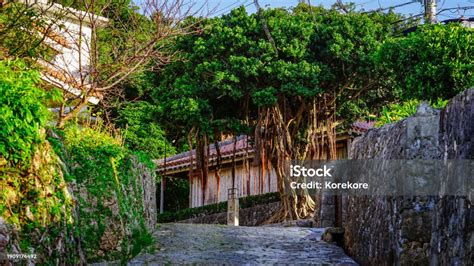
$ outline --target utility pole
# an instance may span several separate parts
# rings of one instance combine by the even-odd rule
[[[427,24],[433,24],[437,22],[436,17],[436,0],[423,0],[425,12],[424,17],[426,25]]]

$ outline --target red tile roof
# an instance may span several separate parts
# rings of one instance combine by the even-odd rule
[[[166,172],[189,168],[190,164],[190,152],[192,155],[192,159],[194,164],[196,159],[195,150],[185,152],[166,158],[166,162],[165,159],[160,159],[155,161],[158,167],[158,172]],[[236,148],[236,158],[242,158],[246,154],[253,155],[254,150],[252,144],[247,136],[243,135],[237,137]],[[218,143],[222,160],[231,159],[233,155],[234,147],[234,139],[227,139],[229,140],[222,141]],[[352,132],[357,133],[362,133],[374,127],[375,123],[374,121],[356,121],[352,126]],[[209,159],[210,164],[216,161],[217,157],[217,152],[213,143],[209,147],[210,154]]]
[[[66,48],[71,49],[71,45],[67,40],[62,34],[55,31],[51,29],[46,29],[45,27],[41,26],[37,26],[37,25],[33,23],[33,27],[50,39],[60,45],[61,45]]]
[[[193,163],[195,163],[196,155],[194,150],[185,152],[163,159],[157,160],[155,162],[158,166],[160,172],[165,170],[165,163],[166,165],[166,171],[174,170],[180,168],[184,168],[189,167],[190,157],[190,152],[192,157]],[[248,143],[248,136],[242,135],[237,138],[237,142],[235,143],[236,157],[241,157],[248,153],[253,153],[254,150],[251,143]],[[222,141],[218,143],[222,161],[223,160],[232,158],[234,150],[234,139],[227,139],[229,140]],[[209,145],[209,163],[216,161],[217,157],[217,151],[214,144]]]
[[[362,133],[374,127],[376,122],[374,121],[357,121],[352,124],[352,130],[359,133]]]

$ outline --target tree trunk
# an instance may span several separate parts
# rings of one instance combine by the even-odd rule
[[[277,176],[278,191],[281,196],[281,209],[267,223],[289,220],[308,218],[312,216],[316,207],[320,208],[323,194],[310,195],[307,189],[292,190],[289,183],[293,180],[289,173],[289,163],[303,162],[307,159],[312,160],[332,160],[336,159],[335,101],[325,102],[326,96],[318,101],[314,100],[310,105],[301,100],[296,106],[304,106],[293,113],[284,100],[275,106],[264,109],[259,114],[255,136],[257,160],[259,160],[260,167],[264,167],[263,158],[268,158],[271,162]],[[302,142],[297,132],[304,128],[306,140]]]
[[[62,112],[59,113],[59,115],[57,125],[58,128],[63,128],[66,122],[74,118],[78,115],[82,108],[86,106],[88,102],[88,97],[83,97],[83,98],[80,103],[76,106],[70,112],[63,116]]]

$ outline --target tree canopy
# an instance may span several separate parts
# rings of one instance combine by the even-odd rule
[[[182,54],[182,60],[172,63],[158,76],[159,84],[153,96],[162,113],[162,122],[175,131],[187,135],[188,139],[195,139],[199,158],[197,163],[205,183],[207,172],[206,144],[218,140],[221,133],[230,133],[235,136],[243,133],[251,135],[257,150],[257,160],[264,169],[270,162],[277,171],[280,194],[285,195],[284,186],[287,179],[283,170],[284,162],[295,159],[335,159],[335,127],[344,119],[367,112],[367,103],[385,90],[377,80],[374,53],[384,41],[397,33],[392,24],[400,18],[392,13],[374,13],[364,14],[352,11],[344,15],[334,9],[327,9],[301,4],[291,11],[280,9],[268,9],[255,14],[248,14],[243,7],[233,10],[230,14],[200,21],[198,26],[201,30],[199,34],[180,36],[175,46]],[[313,206],[311,198],[304,196],[288,195],[283,201],[287,212],[282,216],[294,218],[306,216]],[[328,142],[318,142],[321,135],[327,135]],[[308,208],[300,208],[299,203],[306,204]],[[264,32],[266,27],[272,36]],[[187,23],[196,23],[192,18]],[[298,205],[298,211],[291,208]]]
[[[438,98],[449,99],[464,90],[474,85],[474,66],[473,62],[474,46],[473,29],[465,27],[457,23],[453,23],[446,25],[427,25],[419,26],[417,31],[411,33],[407,36],[388,40],[377,53],[378,64],[389,81],[386,85],[392,89],[399,99],[411,99],[434,100]]]
[[[291,11],[280,9],[271,9],[263,12],[278,51],[275,51],[262,30],[262,23],[257,14],[247,14],[243,7],[233,10],[230,14],[202,21],[199,26],[202,30],[201,34],[182,36],[177,42],[176,49],[183,52],[183,59],[166,67],[159,77],[159,85],[153,94],[162,109],[162,113],[171,118],[166,120],[174,124],[183,125],[187,130],[196,126],[208,130],[215,127],[231,130],[238,127],[234,122],[246,119],[256,120],[259,108],[273,106],[284,98],[293,109],[316,98],[320,98],[327,94],[336,97],[342,108],[348,104],[357,106],[355,113],[360,113],[368,107],[360,98],[364,93],[379,88],[375,79],[373,53],[381,44],[381,42],[394,34],[392,23],[399,18],[394,14],[362,14],[354,12],[347,14],[342,14],[336,11],[302,5]],[[338,113],[339,117],[352,115],[347,113]],[[346,99],[353,99],[350,104]]]

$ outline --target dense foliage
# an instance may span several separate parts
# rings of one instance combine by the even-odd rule
[[[379,67],[383,70],[384,77],[391,81],[386,85],[391,88],[398,98],[411,99],[436,100],[437,98],[448,99],[462,91],[474,85],[474,30],[456,23],[445,25],[429,25],[419,26],[417,30],[404,37],[395,38],[386,42],[377,54]]]
[[[55,260],[68,264],[81,262],[79,255],[84,252],[87,260],[96,260],[101,257],[126,259],[134,255],[152,241],[145,226],[140,176],[144,174],[137,169],[146,169],[151,174],[153,165],[146,155],[133,153],[124,147],[120,139],[99,128],[83,127],[72,125],[63,132],[56,131],[63,138],[46,138],[46,124],[50,116],[44,103],[52,97],[57,97],[55,91],[46,91],[39,88],[39,73],[20,60],[2,60],[0,65],[0,215],[9,223],[16,226],[17,235],[13,240],[18,243],[15,248],[26,251],[33,247],[39,256],[37,262],[46,263]],[[120,248],[106,254],[103,245],[104,237],[111,237]],[[103,205],[112,203],[117,213],[109,206]],[[110,224],[119,225],[110,230]],[[65,243],[61,245],[52,244],[59,242]],[[55,150],[51,147],[50,142],[54,144]]]
[[[136,129],[136,123],[146,123],[149,116],[134,116],[133,112],[123,111],[125,123],[131,125],[129,146],[125,147],[117,136],[101,128],[71,123],[64,131],[54,128],[54,118],[46,108],[51,102],[62,103],[59,91],[40,81],[40,74],[35,65],[38,59],[50,60],[53,50],[43,43],[45,35],[52,33],[45,27],[44,14],[49,18],[48,22],[63,18],[63,13],[46,13],[39,5],[31,6],[11,1],[0,8],[0,214],[12,227],[8,251],[12,253],[37,253],[36,263],[47,264],[75,265],[102,259],[127,260],[153,241],[148,232],[150,217],[145,214],[142,185],[147,182],[153,184],[155,178],[152,163],[147,154],[130,150],[143,150],[157,156],[161,151],[159,141],[144,143],[141,137],[147,134]],[[107,27],[99,31],[100,53],[100,64],[108,65],[107,73],[117,71],[110,66],[121,63],[114,56],[135,44],[124,40],[147,42],[151,37],[142,33],[148,29],[147,19],[139,15],[129,1],[98,1],[94,7],[100,9],[107,6],[103,14],[111,19]],[[149,139],[164,135],[161,129],[153,125],[148,129]],[[75,1],[75,7],[81,8],[79,1]],[[137,33],[128,29],[136,27]],[[142,83],[140,79],[132,79],[138,83]]]
[[[24,62],[19,60],[2,60],[0,64],[0,208],[0,216],[15,227],[16,232],[11,242],[16,243],[16,249],[20,251],[27,251],[34,247],[37,254],[42,255],[37,262],[42,263],[46,262],[45,254],[55,259],[65,253],[66,246],[51,244],[63,241],[70,241],[74,238],[70,230],[73,220],[74,203],[62,174],[60,160],[49,143],[46,139],[45,127],[49,114],[44,104],[49,94],[38,87],[39,73],[28,68]],[[8,250],[14,252],[11,245]]]
[[[0,60],[9,57],[21,57],[27,59],[38,56],[39,54],[46,55],[51,54],[51,49],[47,46],[43,44],[44,39],[39,35],[31,34],[31,31],[19,30],[20,29],[31,29],[33,28],[42,31],[45,26],[45,20],[38,16],[41,11],[31,8],[20,1],[7,1],[12,2],[4,6],[0,7]],[[4,5],[6,1],[3,1]]]
[[[138,164],[150,165],[149,161],[140,156],[135,155],[123,147],[120,135],[113,134],[100,126],[90,127],[91,126],[82,127],[75,125],[70,125],[64,129],[64,149],[63,154],[69,170],[65,179],[75,184],[74,192],[78,194],[78,217],[76,230],[89,262],[103,258],[114,259],[119,258],[126,259],[137,254],[144,244],[150,244],[151,239],[145,226],[144,208],[142,198],[142,188],[141,177],[144,173],[137,172]]]
[[[276,52],[262,31],[262,23],[257,14],[247,14],[244,8],[235,9],[230,14],[217,18],[207,19],[201,22],[202,34],[183,36],[176,45],[176,49],[184,52],[183,56],[185,60],[174,63],[167,67],[159,77],[159,85],[154,95],[156,102],[162,109],[162,123],[179,132],[188,132],[190,128],[197,127],[212,132],[217,128],[223,131],[243,131],[241,123],[245,118],[256,121],[259,108],[275,105],[280,101],[287,101],[289,109],[296,113],[299,106],[307,104],[324,94],[341,93],[337,98],[340,118],[347,118],[367,112],[368,105],[375,97],[379,102],[383,89],[379,88],[375,79],[373,53],[380,46],[381,41],[392,35],[393,29],[391,22],[398,18],[393,14],[384,15],[379,13],[364,15],[359,13],[341,14],[335,10],[328,10],[300,5],[292,11],[277,9],[266,10],[264,14],[278,50]]]
[[[4,157],[8,162],[27,164],[31,156],[34,149],[34,145],[41,142],[41,135],[40,130],[45,124],[48,114],[47,110],[43,104],[46,94],[42,89],[38,88],[37,84],[39,80],[39,73],[33,70],[29,70],[24,62],[17,60],[12,61],[8,60],[4,60],[0,62],[0,155]]]
[[[416,113],[417,108],[422,102],[419,100],[414,99],[412,100],[408,100],[401,103],[393,103],[383,107],[380,114],[377,118],[376,126],[381,126],[388,123],[393,123],[405,118],[412,116]],[[440,109],[445,107],[449,100],[444,100],[438,99],[437,101],[430,103],[430,106],[436,109]]]
[[[123,109],[119,109],[119,115],[117,121],[117,125],[125,129],[124,133],[125,143],[130,149],[145,152],[150,157],[154,159],[158,159],[164,156],[169,156],[175,154],[175,149],[169,141],[165,137],[165,133],[156,121],[157,113],[155,110],[155,106],[143,101],[141,102],[127,104]]]

